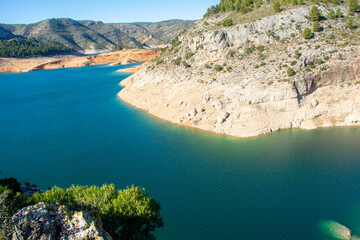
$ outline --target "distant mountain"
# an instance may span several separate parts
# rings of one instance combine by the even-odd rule
[[[68,18],[63,18],[59,19],[50,19],[31,24],[0,24],[0,40],[6,40],[15,37],[34,37],[39,40],[44,41],[56,41],[61,43],[68,47],[78,50],[89,50],[94,49],[99,50],[106,49],[110,49],[116,46],[124,46],[135,47],[140,44],[151,45],[162,45],[170,43],[175,36],[184,29],[190,28],[196,21],[170,20],[154,23],[104,23],[100,21],[78,21]]]

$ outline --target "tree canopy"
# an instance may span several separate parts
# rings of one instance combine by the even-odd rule
[[[65,46],[60,43],[52,41],[46,44],[33,38],[26,39],[24,38],[15,38],[13,39],[0,41],[0,57],[22,57],[45,56],[52,55],[70,52],[74,50]]]

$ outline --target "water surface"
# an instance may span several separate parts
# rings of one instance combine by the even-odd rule
[[[73,184],[90,185],[108,183],[115,183],[117,187],[123,188],[132,184],[142,186],[161,203],[165,226],[155,232],[158,240],[185,239],[312,240],[333,239],[320,230],[319,223],[325,219],[337,221],[352,229],[354,233],[360,234],[360,128],[333,128],[310,131],[288,130],[250,139],[238,139],[204,132],[189,128],[176,126],[156,119],[118,99],[116,95],[121,88],[118,83],[130,74],[114,72],[121,67],[92,66],[81,68],[47,70],[17,74],[0,74],[0,163],[1,177],[12,176],[38,185],[43,189],[55,185],[67,187]]]

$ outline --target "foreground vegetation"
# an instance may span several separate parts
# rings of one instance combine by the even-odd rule
[[[13,39],[0,41],[0,57],[26,57],[45,56],[71,52],[75,50],[71,49],[73,48],[69,48],[57,42],[50,42],[46,44],[33,38],[26,39],[24,38],[15,38]]]
[[[95,216],[99,213],[103,224],[103,228],[115,239],[132,239],[133,235],[140,239],[155,239],[152,233],[155,229],[163,226],[163,221],[160,215],[160,204],[153,198],[149,197],[143,188],[131,186],[123,190],[116,190],[114,184],[105,184],[101,187],[95,186],[72,186],[68,189],[64,189],[56,186],[42,193],[36,192],[31,195],[22,193],[20,189],[20,183],[14,178],[0,179],[0,220],[1,224],[0,239],[6,239],[10,237],[12,232],[12,227],[11,218],[19,209],[42,202],[49,203],[58,203],[67,207],[71,210],[80,211],[88,211]]]

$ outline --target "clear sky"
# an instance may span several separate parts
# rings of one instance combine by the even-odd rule
[[[123,22],[151,22],[172,19],[179,19],[190,20],[201,19],[209,6],[217,4],[220,0],[182,0],[178,1],[170,0],[95,0],[0,0],[0,23],[32,23],[51,18],[71,18],[77,20],[93,20],[102,21],[106,23]]]

